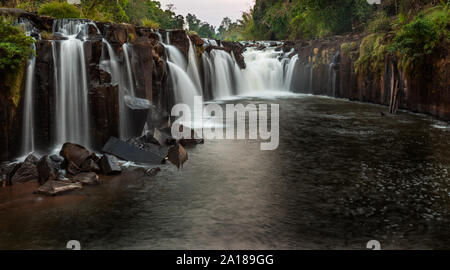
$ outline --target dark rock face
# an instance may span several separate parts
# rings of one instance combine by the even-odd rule
[[[53,180],[54,181],[58,180],[59,176],[58,170],[57,169],[54,163],[54,161],[47,156],[43,156],[39,161],[37,167],[37,169],[39,173],[39,184],[42,185],[49,181]]]
[[[149,38],[139,37],[132,45],[131,65],[132,65],[133,74],[135,78],[136,86],[135,90],[137,97],[144,98],[149,99],[147,100],[152,101],[152,76],[148,76],[153,73],[153,46]]]
[[[178,48],[182,53],[185,57],[187,60],[188,58],[189,44],[190,42],[185,30],[171,30],[170,32],[169,30],[170,40],[170,45],[172,45]]]
[[[204,42],[202,38],[201,38],[197,35],[189,35],[189,37],[193,42],[195,46],[200,47],[204,45]]]
[[[72,180],[73,182],[77,183],[77,182],[82,184],[85,185],[95,185],[99,184],[98,177],[98,175],[97,174],[93,172],[88,172],[90,173],[81,173],[76,175]]]
[[[103,84],[94,87],[89,93],[89,97],[91,110],[90,111],[92,116],[91,118],[93,122],[93,132],[94,146],[99,148],[112,136],[118,136],[119,132],[119,90],[117,85],[113,86],[109,84]]]
[[[109,175],[118,174],[122,172],[122,170],[120,166],[116,157],[111,155],[105,154],[102,157],[99,162],[100,166],[101,169],[104,174]]]
[[[358,36],[349,36],[345,37],[336,37],[331,40],[315,40],[308,43],[301,41],[292,46],[299,55],[299,61],[295,71],[294,87],[297,92],[333,96],[358,101],[374,103],[389,106],[395,112],[397,108],[422,113],[430,114],[446,120],[450,120],[450,110],[448,106],[450,102],[450,78],[449,73],[450,59],[447,47],[429,58],[428,68],[417,74],[406,74],[397,68],[397,59],[393,57],[386,57],[382,73],[371,70],[365,73],[356,73],[354,65],[359,55],[359,44],[362,37]],[[357,45],[349,51],[341,51],[342,44],[352,42]],[[395,90],[396,83],[399,87]]]
[[[47,150],[51,143],[55,140],[53,132],[56,120],[55,107],[56,109],[55,70],[53,58],[52,41],[41,40],[36,43],[36,52],[35,93],[34,101],[35,107],[36,147],[41,150]]]
[[[80,183],[72,183],[65,181],[56,181],[50,180],[52,181],[47,181],[44,185],[40,186],[39,189],[34,192],[34,193],[38,194],[42,194],[48,196],[54,196],[61,195],[68,192],[75,190],[77,190],[82,188],[82,184]]]

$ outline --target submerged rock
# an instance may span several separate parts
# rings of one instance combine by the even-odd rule
[[[39,184],[42,185],[46,183],[47,181],[51,180],[55,181],[59,179],[59,173],[54,163],[48,156],[45,156],[40,159],[38,163],[37,168],[39,175]]]
[[[61,181],[55,181],[51,180],[49,181],[48,181],[37,190],[33,193],[38,194],[42,194],[48,196],[55,196],[60,195],[67,192],[75,190],[82,189],[82,184],[80,183],[73,183]]]
[[[154,177],[162,170],[158,167],[150,169],[149,169],[145,171],[145,175],[150,177]]]
[[[88,172],[90,173],[81,173],[75,176],[72,180],[74,182],[78,182],[84,185],[95,185],[99,183],[98,179],[99,179],[97,174],[93,172]]]
[[[183,165],[188,159],[188,155],[186,151],[180,143],[177,143],[177,144],[169,149],[168,154],[168,160],[176,166],[177,166],[178,170],[181,167],[183,167]]]
[[[101,159],[100,158],[99,164],[101,169],[103,173],[107,175],[118,174],[122,172],[122,170],[116,157],[111,155],[106,154],[105,153]]]
[[[128,117],[127,125],[129,136],[138,136],[142,134],[146,123],[150,108],[150,103],[148,100],[134,97],[130,96],[124,96],[124,100],[128,113],[129,119]]]

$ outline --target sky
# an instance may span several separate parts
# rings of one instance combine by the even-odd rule
[[[186,16],[188,13],[195,14],[200,20],[205,21],[217,27],[220,26],[221,21],[225,17],[230,17],[233,21],[241,17],[243,11],[248,11],[253,4],[255,0],[158,0],[161,2],[161,6],[164,10],[167,4],[174,4],[176,14],[180,14]]]

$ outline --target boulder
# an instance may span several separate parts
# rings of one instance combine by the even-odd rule
[[[29,155],[28,155],[26,159],[25,158],[24,162],[27,162],[37,165],[37,164],[39,161],[39,157],[33,153]]]
[[[87,158],[80,168],[81,172],[94,172],[99,173],[101,170],[99,166],[92,158]]]
[[[54,162],[57,163],[62,163],[64,160],[64,158],[59,155],[55,154],[48,157]]]
[[[47,181],[51,180],[55,181],[59,179],[59,173],[53,161],[46,155],[40,159],[38,163],[37,168],[39,175],[39,184],[42,185],[46,183]]]
[[[186,151],[180,143],[178,143],[170,148],[169,147],[168,154],[168,160],[178,168],[183,167],[183,165],[188,159],[188,155]]]
[[[68,162],[66,170],[67,174],[67,175],[72,176],[77,175],[81,170],[81,168],[76,165],[76,164],[72,162]]]
[[[72,163],[78,167],[79,168],[80,168],[86,159],[90,157],[92,153],[84,147],[80,145],[71,143],[65,143],[62,147],[60,154],[65,160],[65,161],[68,166],[71,162]]]
[[[99,164],[101,169],[103,173],[107,175],[118,174],[122,172],[122,170],[120,166],[116,157],[111,155],[106,154],[105,153],[101,159],[100,158]]]
[[[43,185],[39,187],[40,188],[33,193],[38,194],[42,194],[48,196],[55,196],[59,195],[75,190],[82,189],[82,184],[80,183],[75,183],[60,181],[55,181],[52,180],[48,181]]]
[[[102,149],[103,153],[104,152],[115,156],[121,158],[121,159],[138,163],[158,165],[164,163],[165,158],[167,153],[167,147],[155,147],[148,149],[143,150],[136,146],[128,143],[124,141],[118,139],[112,136]]]
[[[95,185],[99,183],[98,179],[99,179],[97,174],[93,172],[88,172],[90,173],[81,173],[75,176],[72,180],[74,182],[78,182],[84,185]]]
[[[8,185],[14,185],[19,183],[23,183],[35,180],[38,180],[39,177],[37,167],[34,162],[34,160],[30,161],[29,159],[28,161],[21,163],[17,164],[15,168],[12,170],[10,175],[9,176],[9,181],[7,180]]]

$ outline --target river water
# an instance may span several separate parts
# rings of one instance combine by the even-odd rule
[[[0,249],[64,249],[68,240],[80,240],[83,249],[365,249],[368,240],[379,240],[383,249],[429,249],[450,247],[450,194],[449,183],[450,157],[450,127],[430,117],[403,112],[396,116],[382,116],[379,111],[387,111],[385,107],[328,98],[299,95],[276,98],[246,98],[232,102],[280,104],[280,145],[276,151],[260,151],[260,141],[242,140],[207,140],[204,145],[188,148],[189,160],[179,172],[173,165],[164,165],[160,174],[155,178],[145,177],[140,169],[132,169],[118,177],[104,180],[100,186],[86,188],[78,193],[54,198],[46,198],[31,194],[33,187],[27,192],[19,193],[9,188],[0,188]]]

